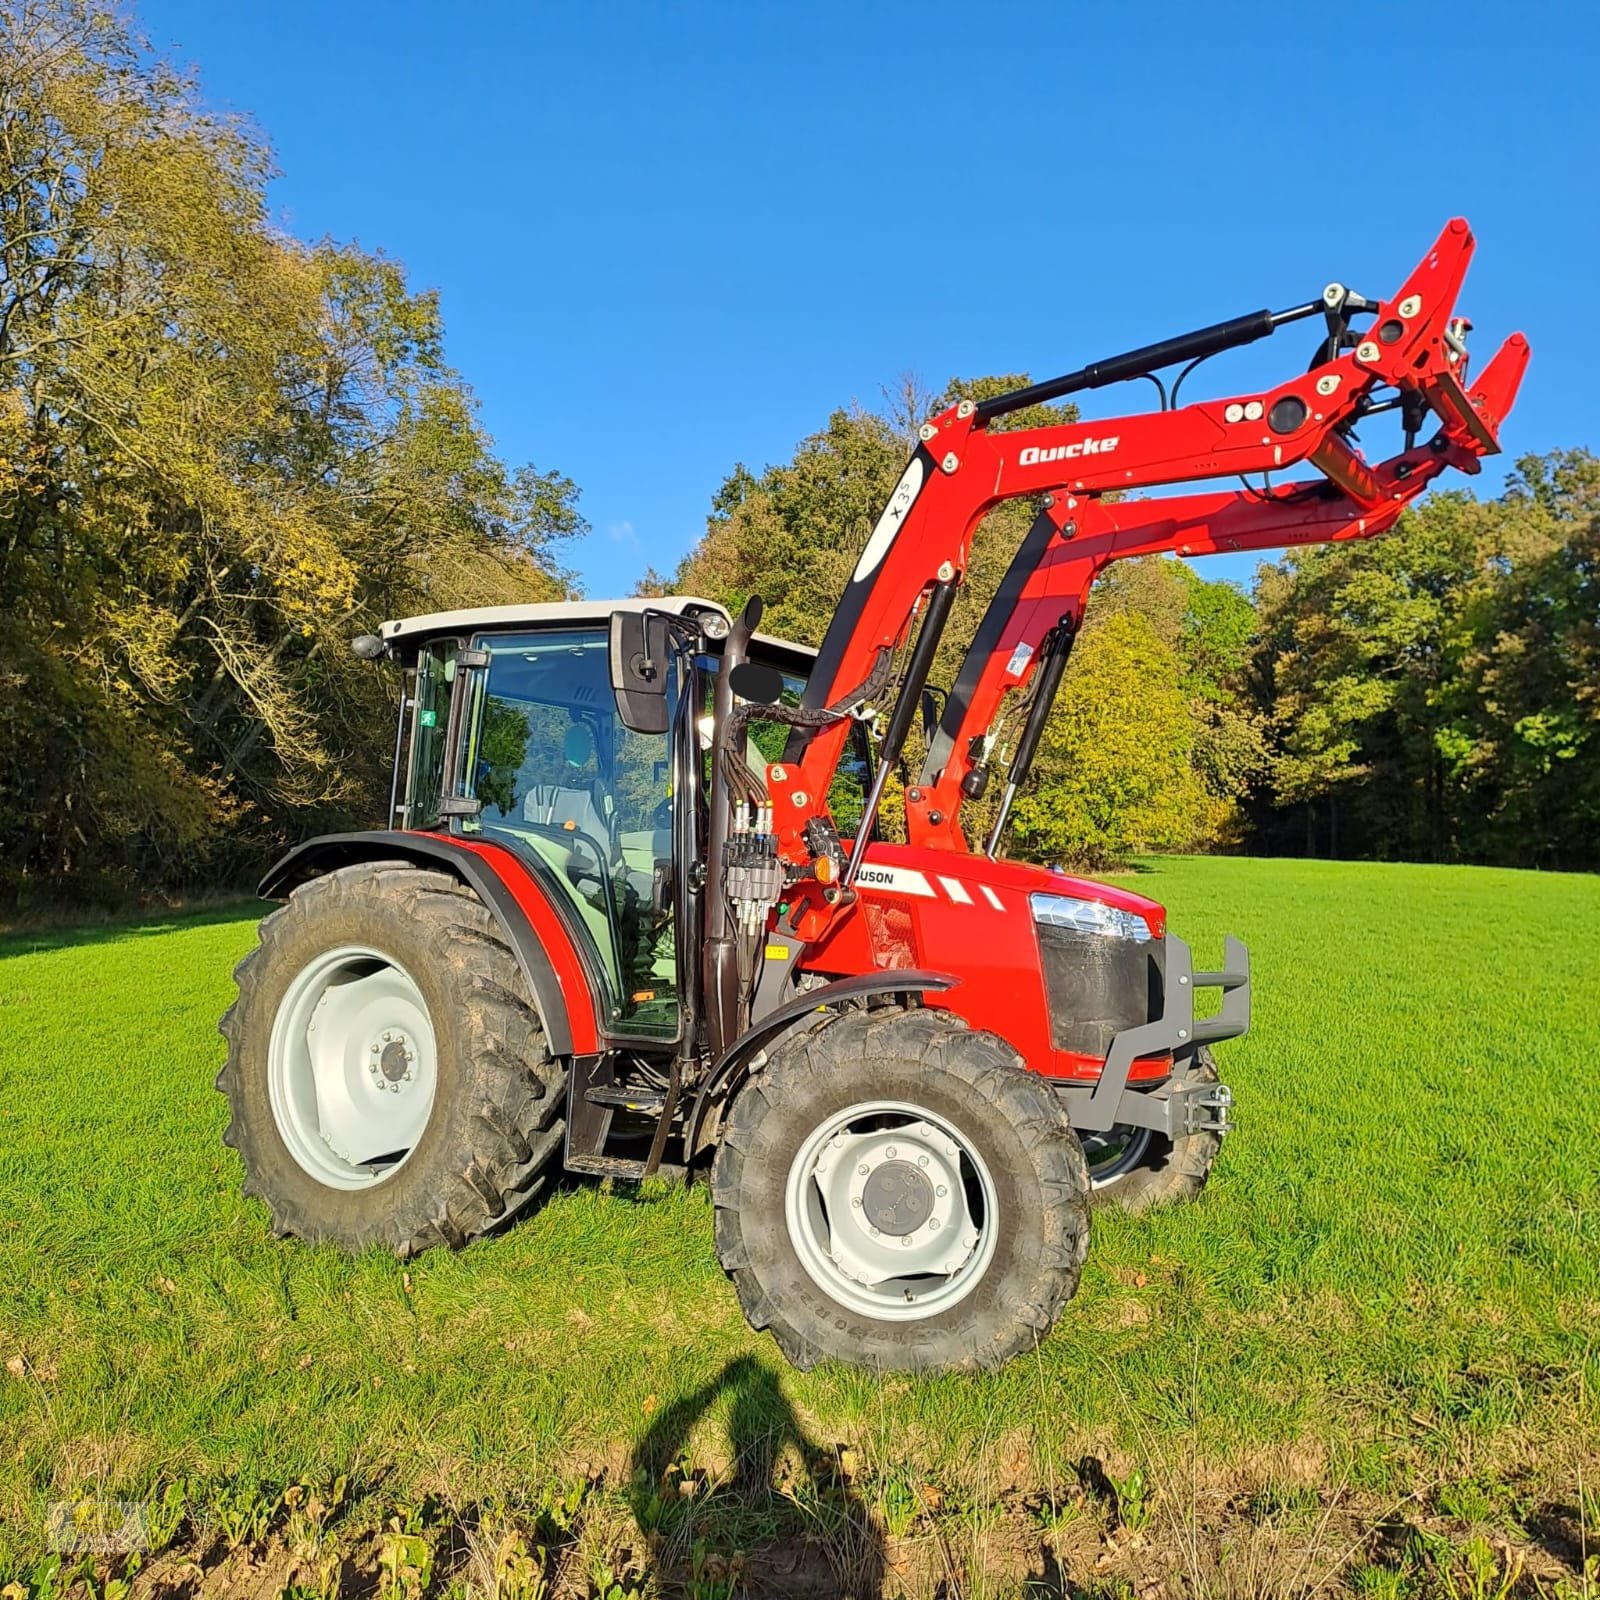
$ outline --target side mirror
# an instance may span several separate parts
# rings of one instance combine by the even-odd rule
[[[669,724],[668,693],[670,657],[669,618],[660,612],[617,611],[610,620],[609,664],[618,717],[629,730],[641,733],[666,733]]]

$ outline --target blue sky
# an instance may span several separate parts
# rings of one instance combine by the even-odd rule
[[[935,387],[953,375],[1028,370],[1036,378],[1227,315],[1309,299],[1332,277],[1372,295],[1389,293],[1453,213],[1470,217],[1480,244],[1464,298],[1480,361],[1515,327],[1531,336],[1534,364],[1506,436],[1507,456],[1579,443],[1600,448],[1591,368],[1600,339],[1600,14],[1585,4],[1249,5],[565,4],[144,0],[139,17],[155,43],[198,67],[211,104],[252,113],[279,153],[275,205],[291,231],[381,246],[442,295],[450,358],[472,384],[502,455],[575,477],[594,533],[568,553],[591,595],[626,591],[647,562],[668,572],[702,529],[710,496],[733,464],[780,461],[840,403],[872,404],[906,370]],[[1247,388],[1303,368],[1310,341],[1301,329],[1214,362],[1192,396]],[[1090,395],[1089,415],[1144,407],[1147,385]],[[1217,558],[1212,575],[1247,577],[1252,560]]]

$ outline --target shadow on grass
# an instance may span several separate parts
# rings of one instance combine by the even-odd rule
[[[277,904],[244,895],[199,907],[136,911],[100,920],[63,922],[30,929],[26,926],[6,927],[0,933],[0,959],[172,933],[181,929],[204,927],[240,921],[252,916],[265,917]]]
[[[713,1379],[663,1409],[636,1444],[631,1461],[631,1508],[665,1586],[687,1579],[713,1593],[722,1582],[738,1593],[853,1597],[857,1600],[879,1600],[883,1593],[885,1554],[883,1538],[866,1505],[847,1485],[833,1453],[808,1436],[773,1373],[748,1354],[729,1361]],[[729,1396],[728,1439],[731,1467],[714,1482],[685,1460],[689,1438],[700,1419],[725,1396]]]

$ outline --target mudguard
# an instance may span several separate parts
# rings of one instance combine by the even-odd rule
[[[482,852],[446,836],[390,829],[323,835],[292,849],[269,869],[257,889],[262,898],[281,898],[308,879],[360,862],[395,859],[443,867],[472,889],[496,920],[520,965],[553,1055],[566,1056],[574,1053],[573,1011],[544,942],[521,903]],[[591,1001],[589,1017],[581,1019],[584,1047],[593,1049],[595,1030]]]
[[[817,987],[776,1008],[742,1035],[717,1060],[697,1094],[683,1131],[685,1164],[691,1162],[710,1100],[730,1090],[748,1072],[751,1059],[783,1032],[814,1013],[825,1011],[843,1002],[854,1002],[871,996],[946,991],[961,981],[952,975],[906,969],[883,970],[842,979]]]

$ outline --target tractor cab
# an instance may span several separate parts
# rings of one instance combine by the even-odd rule
[[[682,990],[695,981],[695,940],[682,932],[694,918],[693,868],[705,852],[707,772],[718,649],[730,623],[722,607],[689,596],[655,600],[600,600],[440,613],[385,623],[382,642],[400,660],[406,686],[397,734],[392,826],[402,830],[435,830],[506,847],[556,892],[558,909],[587,958],[605,1035],[643,1045],[674,1046],[683,1034]],[[630,716],[617,688],[620,620],[641,624],[647,616],[682,619],[686,627],[664,640],[658,715]],[[757,634],[749,651],[775,701],[791,706],[800,702],[816,652],[807,647]],[[841,827],[859,817],[871,770],[864,731],[841,767],[834,798]],[[744,729],[745,761],[756,776],[781,755],[788,727],[756,718]]]

